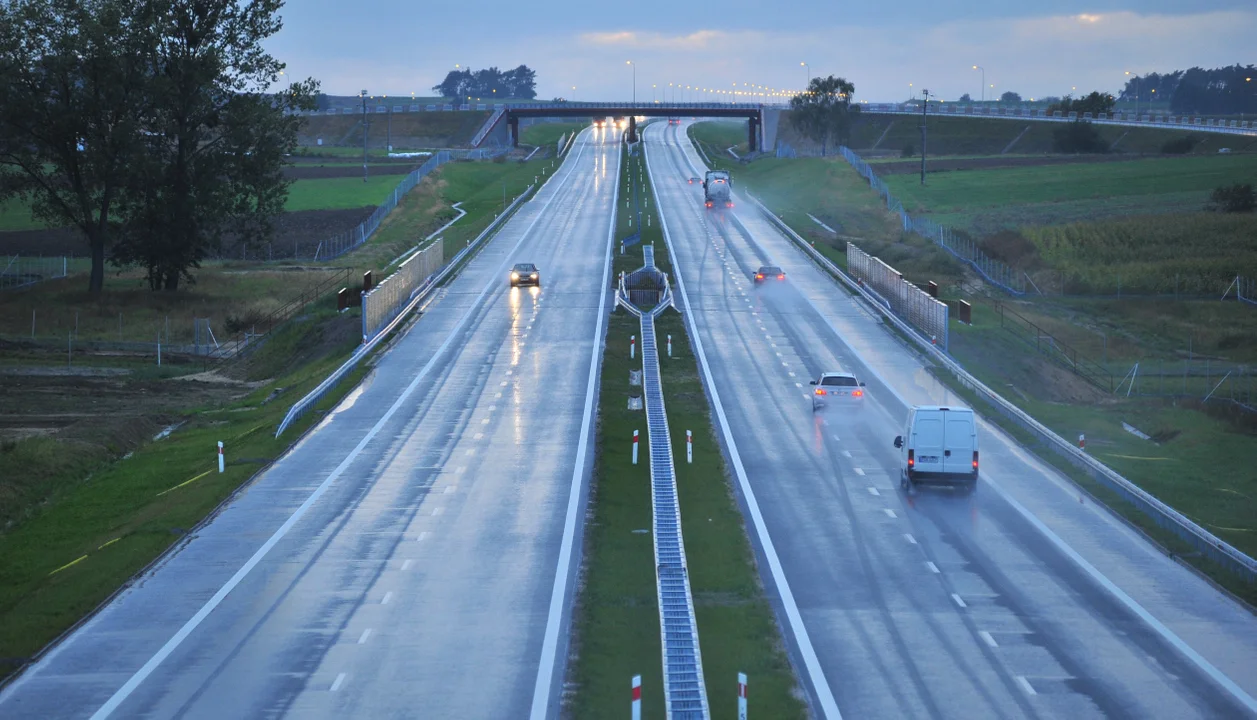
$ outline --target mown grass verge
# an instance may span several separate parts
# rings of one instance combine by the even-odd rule
[[[607,717],[625,711],[631,675],[642,674],[644,717],[663,717],[662,664],[653,554],[648,447],[644,412],[627,410],[628,397],[641,395],[641,388],[629,385],[629,370],[641,370],[641,354],[630,360],[629,335],[640,335],[639,320],[618,309],[609,320],[601,377],[591,520],[587,531],[583,580],[575,617],[574,661],[569,666],[568,716]],[[802,717],[806,715],[775,619],[758,579],[748,539],[710,419],[709,408],[680,315],[670,310],[657,320],[661,373],[676,469],[686,551],[712,717],[733,717],[737,671],[749,675],[751,712],[776,718]],[[645,203],[650,189],[643,162],[626,158],[622,166],[617,242],[637,228],[627,226],[633,198],[631,182],[641,181],[642,218],[652,220],[643,229],[643,244],[654,242],[657,267],[672,271],[652,201]],[[642,263],[641,244],[620,255],[617,244],[614,271],[638,269]],[[634,429],[642,432],[641,464],[632,466],[630,438]],[[686,464],[685,430],[693,431],[695,464]],[[666,337],[672,335],[673,357],[667,358]]]
[[[39,510],[0,540],[0,675],[8,675],[98,606],[129,579],[191,531],[209,513],[281,453],[355,385],[367,368],[359,369],[280,439],[273,438],[275,429],[293,401],[308,392],[348,355],[358,340],[352,337],[324,349],[322,354],[227,406],[187,409],[186,424],[163,440],[148,443],[126,458],[97,467],[89,478]],[[321,320],[314,313],[305,321],[294,321],[280,333],[297,337],[310,335]],[[226,443],[228,464],[223,474],[216,472],[216,442]],[[283,393],[270,402],[269,395],[280,388]],[[274,360],[275,368],[288,364]]]

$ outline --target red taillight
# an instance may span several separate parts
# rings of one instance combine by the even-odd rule
[[[713,205],[713,203],[711,202],[707,202],[706,205],[706,207],[711,208]]]
[[[757,274],[756,277],[756,279],[761,279],[761,281],[764,277],[763,274]]]
[[[785,277],[784,274],[780,274],[777,276],[779,280],[784,280]]]
[[[729,208],[733,208],[734,206],[735,205],[731,202],[730,202],[725,205]]]
[[[826,395],[826,391],[822,388],[819,387],[815,389],[815,394],[819,396],[823,396]]]
[[[855,397],[862,397],[863,393],[861,390],[856,390],[851,394]]]
[[[908,466],[910,469],[914,467],[915,460],[914,459],[914,450],[909,449],[907,459]]]
[[[974,471],[977,471],[979,467],[979,453],[975,450],[973,453],[972,466]]]

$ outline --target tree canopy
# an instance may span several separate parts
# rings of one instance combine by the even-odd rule
[[[1137,98],[1142,103],[1157,100],[1169,101],[1171,112],[1185,114],[1257,114],[1257,65],[1236,65],[1211,69],[1197,67],[1166,73],[1152,73],[1128,78],[1118,97],[1123,101],[1132,101]]]
[[[1011,91],[1005,91],[1000,97],[999,102],[1002,104],[1014,104],[1022,102],[1022,98],[1019,93]]]
[[[1059,111],[1066,115],[1075,111],[1080,118],[1089,112],[1094,117],[1102,113],[1112,113],[1115,101],[1114,96],[1094,90],[1087,95],[1076,99],[1068,95],[1056,102],[1049,105],[1048,112],[1053,113]]]
[[[91,291],[101,291],[107,250],[114,264],[144,266],[151,288],[174,290],[229,231],[245,243],[265,241],[273,230],[271,221],[283,208],[289,183],[282,175],[283,157],[295,147],[300,118],[290,111],[314,108],[317,85],[312,79],[271,92],[285,66],[264,51],[262,42],[280,30],[280,0],[258,0],[243,4],[230,0],[15,0],[0,5],[0,115],[0,195],[19,196],[29,202],[35,216],[57,226],[73,225],[84,233],[92,254]]]
[[[458,69],[450,71],[442,82],[431,89],[444,97],[459,98],[491,98],[532,99],[536,97],[536,73],[525,65],[521,65],[512,70],[502,71],[495,67],[480,70]]]
[[[855,89],[854,84],[843,78],[832,76],[812,78],[806,91],[791,98],[790,122],[797,131],[821,145],[822,155],[826,155],[831,139],[842,145],[849,140],[852,116],[860,111],[859,105],[851,106]]]

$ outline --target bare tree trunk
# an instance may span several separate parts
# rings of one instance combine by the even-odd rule
[[[105,261],[104,252],[105,238],[102,232],[98,231],[88,237],[91,251],[91,267],[89,285],[89,292],[94,295],[100,295],[103,290],[104,265]]]

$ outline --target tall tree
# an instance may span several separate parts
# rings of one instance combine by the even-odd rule
[[[832,138],[839,143],[845,143],[849,137],[852,115],[859,112],[859,106],[851,106],[855,88],[847,79],[832,76],[812,78],[806,91],[791,98],[791,123],[796,130],[821,145],[823,156],[827,154],[829,144]]]
[[[254,0],[243,5],[235,0],[148,0],[160,9],[154,23],[158,42],[145,53],[154,72],[148,88],[152,108],[144,135],[145,153],[135,165],[118,211],[122,225],[115,262],[144,265],[152,289],[175,290],[229,232],[244,244],[262,244],[273,234],[273,219],[282,211],[289,183],[282,175],[284,156],[296,147],[296,134],[302,119],[291,111],[313,109],[318,86],[314,80],[302,81],[274,94],[267,93],[285,66],[263,50],[262,43],[282,27],[278,12],[283,0]]]
[[[114,213],[137,156],[143,152],[141,130],[147,122],[151,99],[146,95],[150,73],[145,51],[152,43],[152,8],[142,0],[15,0],[0,4],[0,138],[0,196],[20,197],[30,205],[34,217],[54,226],[72,226],[84,233],[91,257],[90,292],[99,293],[103,287],[105,257],[116,225]]]
[[[1004,104],[1014,104],[1022,102],[1022,98],[1019,93],[1012,91],[1005,91],[1000,97],[999,103]]]

